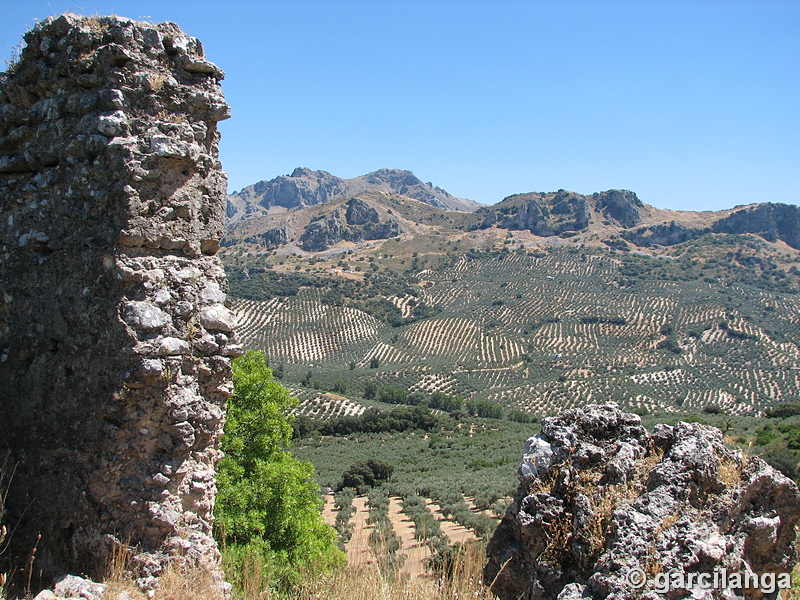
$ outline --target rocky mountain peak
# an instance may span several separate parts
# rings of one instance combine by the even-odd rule
[[[633,227],[641,221],[642,217],[639,209],[644,207],[643,201],[639,200],[635,193],[627,190],[610,190],[605,192],[595,193],[592,196],[596,204],[597,209],[601,211],[607,219],[612,219],[618,222],[622,227],[627,228]]]
[[[314,170],[304,167],[298,167],[290,174],[259,182],[229,196],[227,214],[229,225],[253,215],[265,214],[269,209],[276,206],[291,209],[313,206],[349,196],[353,196],[371,191],[378,191],[406,196],[446,210],[474,211],[481,207],[478,203],[454,196],[430,183],[424,183],[410,171],[398,169],[381,169],[359,177],[344,179],[322,170]]]

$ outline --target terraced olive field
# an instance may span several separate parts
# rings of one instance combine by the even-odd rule
[[[371,271],[401,278],[413,293],[381,295],[406,319],[417,304],[436,308],[430,316],[395,326],[352,305],[326,302],[326,285],[300,287],[296,294],[263,300],[234,298],[233,305],[243,324],[238,333],[245,347],[265,350],[273,367],[280,364],[284,384],[291,386],[303,401],[297,413],[320,417],[363,413],[367,389],[394,386],[413,392],[438,392],[497,403],[507,410],[520,410],[539,417],[590,402],[615,401],[628,408],[650,411],[696,412],[713,405],[730,414],[755,414],[779,402],[797,399],[800,384],[800,304],[797,295],[774,290],[748,278],[722,277],[715,259],[708,270],[691,251],[688,258],[636,256],[613,252],[568,247],[460,253],[413,261],[419,270],[391,271],[389,259],[376,254]],[[356,288],[370,278],[354,274]],[[332,390],[337,397],[321,395]]]

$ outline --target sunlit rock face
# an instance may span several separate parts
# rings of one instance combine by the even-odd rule
[[[567,600],[609,598],[621,599],[690,597],[711,598],[776,598],[778,578],[774,589],[735,589],[734,573],[754,572],[759,576],[791,572],[795,562],[795,527],[800,517],[800,494],[796,484],[761,460],[725,446],[720,430],[695,423],[656,426],[650,435],[637,415],[624,413],[615,404],[587,406],[544,419],[541,433],[527,440],[518,473],[521,483],[505,516],[488,545],[484,580],[502,600]],[[712,588],[703,589],[695,576],[699,573],[710,573]],[[726,574],[725,585],[714,585],[713,573]]]

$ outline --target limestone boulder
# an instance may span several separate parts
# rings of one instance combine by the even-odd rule
[[[489,543],[484,579],[501,600],[547,600],[667,598],[776,598],[778,586],[795,565],[795,529],[800,517],[800,494],[797,485],[757,457],[744,456],[740,450],[727,446],[719,429],[692,423],[658,426],[649,434],[636,415],[624,413],[614,404],[585,406],[543,420],[542,433],[528,440],[519,470],[520,485],[509,508]],[[774,578],[774,589],[736,587],[736,574],[754,573],[761,582]],[[709,589],[700,584],[698,573],[724,574],[727,580]],[[668,575],[672,578],[668,590],[664,578]]]

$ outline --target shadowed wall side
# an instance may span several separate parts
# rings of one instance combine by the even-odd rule
[[[0,76],[0,376],[0,448],[11,452],[6,510],[10,545],[3,557],[7,568],[23,568],[39,536],[32,587],[48,586],[54,576],[70,572],[99,577],[112,547],[128,543],[140,585],[148,587],[171,560],[186,560],[208,568],[221,581],[218,551],[211,535],[215,472],[226,401],[232,390],[230,360],[242,352],[235,339],[233,315],[224,305],[228,285],[217,253],[224,226],[226,179],[219,162],[217,122],[230,116],[218,82],[224,74],[204,57],[202,45],[170,22],[154,25],[116,17],[81,17],[69,14],[43,21],[24,37],[27,44],[18,63]]]

